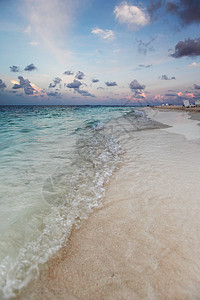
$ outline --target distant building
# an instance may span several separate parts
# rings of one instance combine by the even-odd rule
[[[189,100],[183,100],[183,106],[186,107],[190,107],[190,105]]]
[[[200,106],[200,100],[195,100],[195,104],[196,108],[198,106]]]

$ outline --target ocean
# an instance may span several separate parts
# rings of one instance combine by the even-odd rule
[[[133,172],[131,187],[138,198],[143,199],[146,204],[151,200],[156,188],[158,199],[162,199],[161,190],[155,186],[159,180],[158,176],[163,179],[163,186],[172,186],[180,188],[180,180],[183,169],[187,170],[191,176],[189,182],[191,188],[193,179],[199,174],[191,171],[191,161],[195,161],[198,166],[199,142],[193,140],[188,143],[185,138],[169,131],[171,127],[153,118],[149,118],[145,111],[132,107],[80,106],[0,106],[0,156],[1,174],[0,189],[1,193],[0,204],[0,299],[8,299],[14,297],[34,279],[38,277],[41,264],[45,264],[53,255],[67,243],[73,228],[81,227],[82,220],[87,219],[94,209],[101,207],[105,196],[106,189],[114,172],[127,162],[124,157],[129,153],[127,160],[129,164],[128,172]],[[188,150],[185,156],[188,162],[180,168],[180,155],[184,155],[182,146]],[[154,151],[148,153],[150,144],[154,147]],[[157,158],[156,171],[152,168]],[[194,199],[199,191],[195,190]],[[171,156],[173,163],[168,163]]]

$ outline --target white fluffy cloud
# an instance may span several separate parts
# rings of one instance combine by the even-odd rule
[[[103,30],[99,28],[94,28],[92,31],[92,33],[97,35],[101,38],[105,40],[111,40],[115,39],[115,35],[113,31],[111,30]]]
[[[139,29],[137,28],[142,27],[148,24],[150,19],[149,15],[142,9],[136,6],[132,5],[130,5],[126,2],[122,2],[119,6],[116,6],[114,10],[115,18],[122,24],[126,24],[130,27],[134,29]]]

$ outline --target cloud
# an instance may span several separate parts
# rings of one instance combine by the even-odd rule
[[[115,6],[114,12],[116,20],[117,20],[122,24],[127,24],[130,28],[135,29],[135,30],[148,24],[150,19],[149,16],[145,10],[136,6],[129,4],[126,2],[122,2],[119,6]]]
[[[16,66],[10,66],[10,71],[13,72],[20,72],[20,68]]]
[[[11,88],[15,90],[17,89],[24,88],[24,91],[26,95],[31,95],[35,93],[33,92],[37,92],[28,79],[24,79],[22,76],[18,76],[18,78],[20,82],[19,82],[12,80],[10,81],[15,85]]]
[[[137,80],[133,80],[129,85],[130,89],[135,92],[137,90],[141,90],[145,89],[145,85],[141,85]]]
[[[29,44],[32,46],[38,46],[39,44],[39,43],[35,41],[31,41]]]
[[[29,25],[24,29],[24,33],[29,33],[27,34],[31,33],[31,26]]]
[[[99,36],[99,37],[105,40],[111,40],[115,39],[115,35],[113,31],[111,30],[103,30],[99,28],[96,28],[94,29],[90,32]]]
[[[176,44],[174,53],[173,53],[169,56],[175,57],[173,58],[178,58],[186,56],[191,57],[199,56],[200,54],[200,38],[196,38],[198,39],[187,39],[184,41],[180,41]]]
[[[92,79],[92,82],[95,83],[99,82],[99,79]]]
[[[106,85],[110,87],[111,86],[117,86],[117,83],[115,82],[105,82]]]
[[[79,89],[79,87],[83,84],[79,81],[74,79],[74,81],[73,82],[66,85],[68,88]]]
[[[59,96],[61,96],[60,93],[59,93],[56,91],[50,91],[52,92],[47,92],[47,96],[61,97]]]
[[[79,71],[78,71],[75,77],[77,79],[82,80],[84,77],[85,76],[83,72]]]
[[[163,96],[159,94],[158,94],[154,96],[154,100],[159,102],[163,102],[165,100],[164,96]]]
[[[144,92],[142,91],[145,89],[145,85],[141,85],[137,80],[133,80],[129,85],[130,88],[133,93],[133,98],[138,99],[142,99],[146,98],[146,96]]]
[[[24,88],[24,91],[26,95],[32,95],[34,90],[34,89],[31,85],[29,80],[28,79],[24,79],[22,76],[18,76],[18,78],[20,82],[19,84],[21,88]],[[15,87],[16,90],[16,84],[14,85]],[[19,88],[18,86],[17,88]]]
[[[32,64],[31,64],[24,68],[26,69],[23,70],[28,71],[33,71],[38,69],[34,66],[33,62]]]
[[[162,80],[175,80],[176,78],[174,76],[170,78],[166,75],[162,75],[161,77],[158,77]]]
[[[177,97],[177,94],[173,93],[166,93],[165,96],[168,97]]]
[[[2,79],[0,79],[0,89],[2,89],[6,88],[6,84],[4,83]]]
[[[151,44],[155,39],[156,38],[151,38],[149,42],[146,43],[141,40],[136,40],[136,41],[138,44],[138,52],[143,55],[146,55],[148,51],[155,51],[153,47],[152,48]]]
[[[13,89],[18,89],[23,87],[19,84],[16,84],[16,82],[12,88]]]
[[[200,1],[198,0],[182,0],[180,1],[175,3],[171,1],[172,2],[168,2],[166,7],[167,11],[178,16],[181,20],[184,25],[186,25],[194,23],[200,23]]]
[[[193,62],[193,63],[187,66],[190,68],[195,68],[200,67],[200,63]]]
[[[151,20],[155,19],[155,16],[154,15],[157,10],[162,7],[163,1],[161,0],[156,1],[154,0],[150,0],[152,1],[147,1],[150,3],[148,7],[147,6],[147,10],[150,16],[151,16]]]
[[[74,75],[74,72],[73,72],[69,70],[67,71],[66,71],[62,74],[65,75]]]
[[[152,64],[145,65],[141,64],[139,64],[138,67],[143,68],[148,68],[152,67]]]
[[[71,89],[74,89],[74,92],[76,92],[80,94],[85,97],[89,96],[91,97],[95,97],[95,96],[91,94],[87,91],[85,90],[81,90],[80,87],[82,84],[81,82],[75,79],[74,80],[72,83],[69,83],[65,86]]]
[[[200,89],[200,85],[194,84],[194,89]]]
[[[62,80],[61,78],[57,77],[52,81],[54,82],[49,84],[49,88],[55,88],[57,85],[58,83],[59,85]]]
[[[85,90],[81,90],[78,88],[77,88],[74,90],[83,96],[86,96],[95,97],[95,96],[91,94],[87,91]]]

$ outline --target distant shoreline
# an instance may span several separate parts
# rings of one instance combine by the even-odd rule
[[[171,105],[169,106],[151,106],[152,109],[157,109],[172,110],[179,110],[191,112],[198,112],[199,114],[200,110],[200,107],[186,107],[175,105]]]

